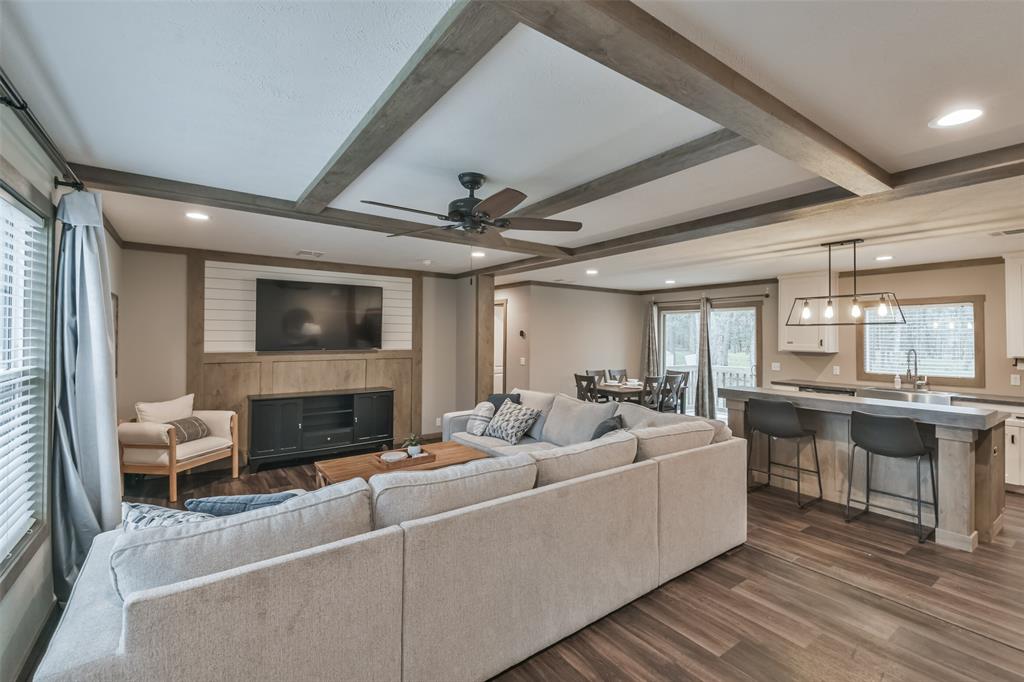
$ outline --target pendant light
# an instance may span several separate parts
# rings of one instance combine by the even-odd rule
[[[828,249],[828,292],[826,296],[797,296],[793,303],[785,326],[839,326],[893,324],[905,324],[906,321],[895,293],[887,291],[861,294],[858,290],[857,246],[865,240],[856,238],[821,244]],[[840,294],[832,291],[832,249],[841,246],[851,246],[853,254],[852,294]],[[817,319],[815,302],[822,301],[825,305],[821,309],[821,319]],[[876,301],[877,305],[864,305],[862,301]]]

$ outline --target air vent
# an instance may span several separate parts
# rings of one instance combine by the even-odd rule
[[[302,249],[297,252],[297,256],[302,257],[321,258],[324,254],[324,252],[315,250]]]
[[[1016,228],[1008,230],[995,232],[991,233],[991,236],[997,237],[1002,236],[1011,236],[1024,235],[1024,228]]]

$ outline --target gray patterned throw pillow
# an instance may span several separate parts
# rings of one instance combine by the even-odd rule
[[[207,424],[197,417],[194,416],[168,422],[167,423],[175,428],[176,443],[183,443],[203,438],[210,435],[210,431]]]
[[[484,435],[488,425],[494,416],[496,408],[490,401],[485,401],[476,405],[468,420],[466,429],[468,433],[478,436]]]
[[[541,414],[540,410],[530,408],[514,403],[510,400],[506,400],[487,426],[484,435],[498,438],[514,445],[518,443]]]
[[[215,518],[213,515],[204,513],[185,511],[141,503],[122,503],[122,512],[123,530],[127,531],[148,528],[174,526],[189,523],[199,522]]]

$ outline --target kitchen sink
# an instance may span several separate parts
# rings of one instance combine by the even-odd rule
[[[956,394],[944,392],[912,389],[876,388],[857,388],[856,397],[872,398],[940,405],[951,405],[952,401]]]

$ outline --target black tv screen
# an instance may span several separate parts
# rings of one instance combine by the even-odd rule
[[[256,306],[256,351],[344,350],[377,349],[381,348],[382,326],[382,287],[258,279]]]

